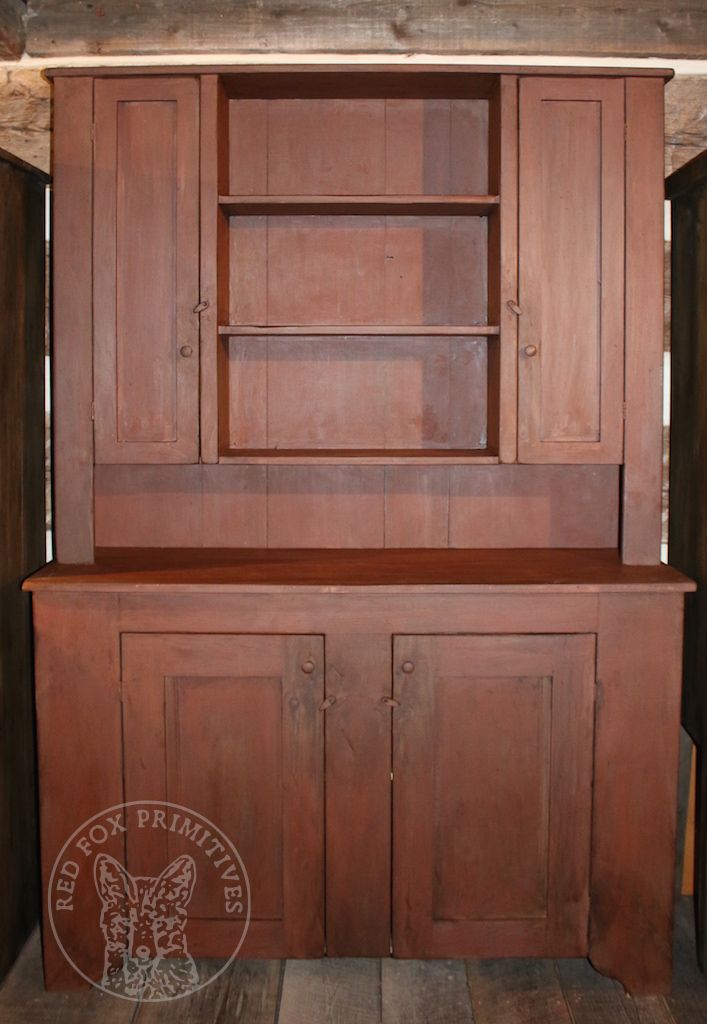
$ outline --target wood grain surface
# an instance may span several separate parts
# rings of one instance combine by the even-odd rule
[[[2,384],[2,414],[0,422],[0,734],[0,974],[3,978],[34,924],[38,912],[37,841],[31,609],[21,590],[21,581],[45,562],[44,467],[45,245],[45,176],[0,151],[0,380]]]
[[[255,8],[237,6],[226,12],[218,0],[201,4],[197,18],[189,4],[152,0],[141,7],[138,18],[129,0],[119,0],[103,11],[88,9],[78,0],[29,0],[27,50],[31,55],[205,52],[377,52],[579,54],[622,56],[702,57],[707,26],[703,12],[683,2],[666,11],[639,3],[627,4],[608,20],[606,6],[598,0],[586,0],[571,7],[549,0],[537,5],[520,0],[503,0],[486,8],[466,8],[447,0],[402,9],[390,0],[377,4],[374,15],[366,5],[351,7],[342,2],[303,5],[300,0],[286,0],[278,5],[271,0]]]

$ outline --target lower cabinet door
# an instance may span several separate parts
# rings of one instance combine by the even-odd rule
[[[237,888],[222,876],[229,863],[216,845],[213,839],[204,839],[190,810],[204,816],[235,845],[249,879],[251,902],[250,923],[240,955],[253,957],[322,956],[324,951],[324,848],[322,699],[323,695],[323,640],[320,636],[124,634],[122,640],[122,670],[125,792],[127,801],[164,800],[181,808],[159,828],[151,820],[127,833],[127,867],[130,875],[157,878],[176,861],[184,896],[199,871],[198,885],[193,885],[181,909],[188,914],[187,932],[190,953],[203,956],[229,956],[242,929],[245,908],[225,908],[226,885],[237,896]]]
[[[394,643],[394,695],[399,704],[394,713],[393,824],[393,953],[399,957],[574,956],[587,954],[588,904],[595,657],[593,635],[451,636],[396,636]]]

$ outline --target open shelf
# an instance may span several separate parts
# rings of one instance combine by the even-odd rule
[[[355,335],[396,336],[450,336],[499,336],[499,325],[333,325],[275,325],[229,324],[218,326],[219,334],[225,336],[322,336],[343,337]]]
[[[430,214],[485,216],[498,206],[501,198],[497,195],[258,195],[219,196],[219,205],[228,215],[262,215],[285,214],[403,215]]]
[[[487,450],[463,450],[441,449],[426,450],[414,449],[305,449],[259,449],[245,450],[228,449],[223,452],[218,461],[225,463],[237,464],[336,465],[435,465],[460,464],[493,465],[499,462],[498,457]]]
[[[422,96],[384,95],[393,82],[381,80],[369,96],[224,96],[215,196],[219,292],[217,361],[218,423],[215,456],[222,464],[300,466],[417,466],[492,465],[498,462],[499,277],[498,272],[501,191],[497,145],[500,127],[495,93]]]

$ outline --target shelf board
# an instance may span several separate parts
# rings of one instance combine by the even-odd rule
[[[227,214],[269,215],[274,214],[332,214],[355,215],[379,214],[400,215],[431,214],[485,216],[500,205],[499,195],[372,195],[338,196],[228,195],[219,197],[219,206]]]
[[[227,449],[219,457],[219,463],[240,464],[310,465],[438,465],[453,464],[496,465],[499,461],[498,456],[486,450],[452,449],[436,449],[427,451],[419,449],[265,449]]]
[[[373,336],[496,336],[500,333],[498,325],[318,325],[272,325],[231,324],[218,326],[219,335],[230,336],[350,336],[354,335]]]

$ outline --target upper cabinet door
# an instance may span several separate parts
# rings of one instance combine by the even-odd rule
[[[193,311],[199,300],[198,174],[199,170],[198,83],[192,77],[97,80],[95,87],[94,213],[94,365],[95,451],[96,463],[137,463],[194,462],[198,460],[198,316]]]
[[[620,80],[536,78],[523,80],[520,87],[519,254],[519,461],[531,463],[622,463],[623,450],[624,197],[624,86]]]

